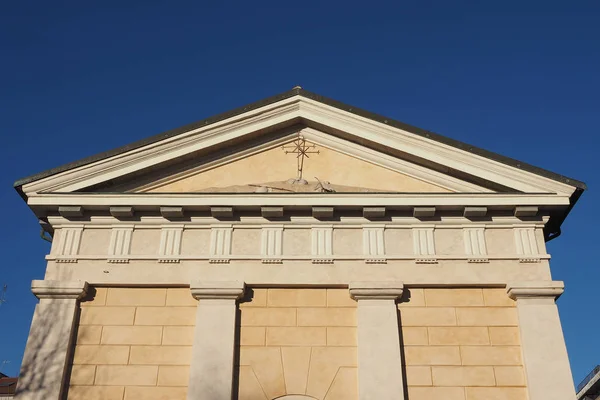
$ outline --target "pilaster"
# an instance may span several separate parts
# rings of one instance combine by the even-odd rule
[[[58,400],[63,398],[66,387],[66,372],[71,355],[75,323],[79,299],[87,294],[87,281],[67,281],[33,280],[32,285],[32,293],[41,300],[35,309],[21,368],[15,399],[20,400]]]
[[[403,284],[399,282],[354,282],[349,285],[350,296],[358,302],[358,329],[358,376],[359,400],[391,399],[404,399],[402,365],[396,301],[403,293]]]
[[[507,285],[507,292],[510,298],[516,300],[518,315],[524,366],[530,400],[554,400],[575,399],[575,393],[569,361],[558,312],[555,301],[564,291],[564,284],[560,281],[535,282],[514,283]]]
[[[193,297],[199,300],[197,312],[192,353],[192,363],[190,367],[190,377],[187,398],[189,400],[228,400],[232,398],[236,319],[237,311],[236,301],[244,295],[244,282],[209,282],[195,281],[189,286]]]

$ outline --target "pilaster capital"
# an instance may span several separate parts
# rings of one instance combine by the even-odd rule
[[[205,281],[192,281],[190,285],[191,294],[196,300],[205,299],[225,299],[236,300],[240,298],[244,295],[245,287],[245,283],[240,281],[207,282]]]
[[[522,282],[515,282],[507,284],[507,293],[510,298],[514,300],[522,299],[541,298],[548,298],[557,299],[564,291],[564,281],[524,281]]]
[[[393,282],[387,281],[385,282],[351,282],[349,285],[349,290],[351,298],[355,300],[395,300],[403,295],[403,282]]]
[[[48,280],[32,280],[31,289],[34,295],[39,299],[73,299],[77,300],[83,297],[87,294],[88,283],[85,281],[70,281]]]

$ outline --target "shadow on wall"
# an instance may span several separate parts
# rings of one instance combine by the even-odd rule
[[[409,399],[408,392],[408,383],[406,371],[406,366],[405,362],[406,358],[405,353],[405,346],[402,329],[401,330],[402,325],[401,314],[399,309],[396,310],[397,315],[398,327],[398,331],[400,346],[401,360],[403,361],[401,374],[402,374],[403,389],[403,393],[404,399]],[[399,302],[409,302],[411,297],[409,289],[404,289],[402,296],[399,300]]]
[[[24,355],[14,399],[45,400],[52,398],[63,400],[67,398],[68,385],[64,382],[69,382],[75,339],[79,322],[80,309],[79,304],[71,299],[41,299],[35,309]],[[86,296],[83,300],[95,297],[95,289],[89,288]]]

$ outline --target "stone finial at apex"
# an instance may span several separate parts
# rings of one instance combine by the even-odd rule
[[[302,87],[298,85],[295,86],[291,89],[294,90],[298,90],[302,89]]]

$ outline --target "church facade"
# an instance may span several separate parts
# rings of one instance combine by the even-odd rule
[[[576,398],[568,358],[555,300],[564,292],[563,282],[552,280],[546,242],[559,236],[561,224],[585,188],[584,183],[325,98],[297,87],[286,93],[111,151],[17,181],[15,186],[53,242],[44,278],[32,282],[32,293],[38,297],[15,398],[43,400],[204,399],[208,400],[337,399],[564,400]]]

